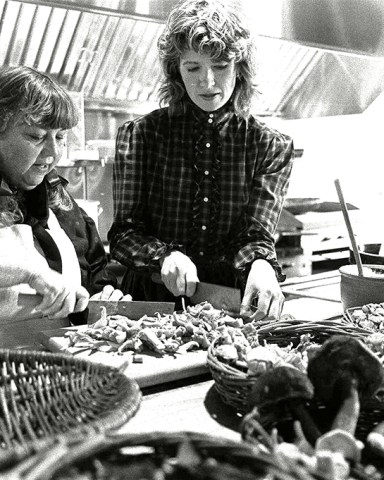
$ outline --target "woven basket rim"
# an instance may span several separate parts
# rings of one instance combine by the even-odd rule
[[[45,431],[35,438],[24,432],[21,436],[9,430],[9,422],[5,422],[0,432],[2,439],[14,435],[11,446],[4,443],[0,449],[0,469],[12,457],[17,461],[34,452],[39,450],[52,440],[59,438],[72,438],[79,434],[101,432],[120,427],[136,414],[142,398],[141,391],[136,381],[129,377],[116,367],[94,362],[83,358],[75,358],[67,353],[16,349],[0,348],[0,359],[1,375],[7,375],[0,384],[0,393],[4,401],[1,409],[14,418],[26,411],[36,419],[36,415],[46,415],[46,422],[50,422],[50,415],[55,414],[57,402],[64,407],[67,416],[70,410],[66,410],[66,402],[72,410],[77,408],[80,416],[77,424],[73,421],[66,425],[61,424],[66,421],[59,416],[55,429]],[[26,386],[31,387],[32,392],[43,388],[38,385],[38,378],[44,379],[44,392],[48,392],[44,398],[44,410],[37,410],[41,413],[35,413],[36,394],[22,397],[19,388],[14,393],[18,401],[6,400],[5,395],[12,397],[11,383],[16,378],[19,386],[28,378]],[[82,408],[86,399],[79,403],[70,402],[73,394],[83,395],[83,384],[93,401],[93,395],[99,395],[100,402],[91,407],[84,421]],[[60,389],[55,382],[51,383],[47,378],[57,378],[57,372],[67,387]],[[32,406],[25,410],[25,406],[29,402]],[[17,367],[24,364],[23,372]],[[76,385],[73,374],[79,379]],[[112,408],[107,408],[109,401]],[[75,409],[73,415],[77,415]]]
[[[207,363],[210,368],[215,369],[217,374],[224,374],[231,378],[235,378],[246,379],[250,378],[250,375],[235,368],[225,363],[218,359],[214,352],[214,344],[212,344],[208,347],[207,354]]]
[[[101,369],[107,370],[108,371],[119,370],[118,368],[113,366],[95,362],[91,362],[85,358],[79,358],[65,352],[50,352],[46,351],[32,350],[12,348],[0,348],[0,362],[11,357],[16,360],[34,359],[39,360],[49,359],[52,360],[61,360],[66,363],[76,365],[94,365]]]
[[[168,447],[177,447],[185,441],[192,443],[198,452],[204,452],[211,456],[215,457],[215,453],[220,457],[225,456],[231,464],[231,459],[242,459],[257,463],[257,462],[264,463],[266,467],[281,474],[275,478],[282,478],[289,480],[298,480],[299,476],[295,476],[294,472],[286,472],[282,466],[271,453],[261,449],[253,444],[239,440],[238,441],[207,433],[188,431],[182,430],[175,432],[157,431],[131,434],[127,433],[115,435],[107,435],[104,442],[96,443],[91,441],[87,444],[82,444],[80,449],[72,448],[69,455],[63,458],[59,463],[53,464],[51,463],[43,473],[45,479],[51,478],[56,473],[73,465],[81,463],[83,467],[87,459],[99,454],[103,454],[109,451],[127,446],[140,446],[159,447],[160,451]],[[284,478],[279,476],[285,473]]]

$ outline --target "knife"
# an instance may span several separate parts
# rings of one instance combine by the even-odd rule
[[[89,300],[88,305],[89,312],[88,319],[88,324],[93,323],[100,318],[100,307],[105,307],[107,316],[117,314],[126,316],[133,320],[137,320],[145,315],[152,316],[157,313],[164,314],[172,314],[174,310],[175,304],[174,302],[160,302],[138,301],[127,301]]]
[[[239,315],[241,302],[241,294],[239,289],[205,282],[197,283],[195,294],[190,298],[192,305],[194,305],[206,301],[210,303],[214,308],[227,310],[231,315]]]
[[[129,301],[89,300],[88,305],[89,312],[88,317],[88,324],[93,323],[100,318],[100,307],[106,307],[106,315],[111,315],[118,314],[126,316],[133,320],[137,320],[145,315],[152,316],[157,313],[164,314],[171,314],[174,312],[175,302],[160,302],[138,301]],[[31,308],[36,307],[42,300],[42,296],[38,294],[18,294],[18,305]]]
[[[240,314],[241,298],[241,293],[239,289],[205,282],[198,282],[196,285],[196,290],[194,294],[190,299],[192,306],[207,301],[215,308],[220,310],[224,309],[230,314],[235,316]],[[151,279],[156,283],[163,284],[161,277],[158,273],[153,273]]]

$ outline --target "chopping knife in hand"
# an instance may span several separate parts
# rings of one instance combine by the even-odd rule
[[[172,250],[160,258],[159,262],[161,267],[161,277],[164,284],[169,291],[175,296],[185,295],[189,297],[193,295],[195,291],[197,282],[199,281],[196,266],[188,256],[177,250]]]
[[[256,259],[253,263],[249,273],[243,298],[241,301],[240,307],[235,310],[231,307],[231,314],[239,315],[245,319],[254,320],[258,321],[263,319],[270,320],[276,320],[280,318],[284,301],[284,297],[272,266],[266,260],[260,259]],[[206,300],[216,308],[224,308],[216,303],[217,295],[213,298],[216,307],[212,302],[212,296],[204,298],[201,295],[197,296],[201,287],[203,282],[197,281],[197,288],[195,294],[191,296],[192,303],[199,303]],[[152,280],[158,283],[162,283],[160,274],[152,274]],[[238,290],[226,287],[215,285],[215,289],[220,288],[228,288],[232,290]],[[238,292],[238,297],[240,300],[240,289]],[[257,307],[255,311],[255,304],[257,300]]]
[[[199,281],[196,284],[196,291],[190,298],[191,304],[194,305],[204,302],[210,303],[214,308],[226,310],[231,316],[239,316],[240,312],[241,296],[239,289]],[[163,283],[160,274],[154,273],[151,277],[155,283]]]

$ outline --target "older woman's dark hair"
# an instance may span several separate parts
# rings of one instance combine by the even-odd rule
[[[49,76],[32,68],[23,66],[21,67],[0,67],[0,131],[4,130],[11,119],[23,117],[24,121],[29,124],[38,124],[47,128],[58,129],[69,129],[75,126],[78,122],[78,113],[71,99],[65,90]]]
[[[183,51],[191,49],[199,53],[208,53],[212,58],[225,60],[234,59],[236,65],[237,77],[233,97],[233,101],[235,112],[244,118],[248,117],[253,97],[256,91],[256,86],[254,82],[255,72],[255,46],[252,36],[243,19],[239,3],[232,0],[188,0],[181,3],[171,11],[164,31],[158,41],[158,48],[160,59],[165,76],[160,91],[160,97],[161,103],[168,103],[171,113],[185,112],[185,103],[188,98],[179,70],[180,56]]]
[[[69,130],[78,123],[78,112],[67,92],[54,80],[49,76],[30,67],[6,67],[0,67],[0,133],[9,128],[17,121],[21,119],[28,124],[35,124],[48,129],[58,129]],[[17,198],[13,196],[4,197],[0,203],[0,227],[14,224],[23,220],[22,208],[20,208],[22,201],[22,192],[19,192]],[[56,182],[52,187],[48,182],[48,206],[54,210],[71,210],[73,206],[72,200],[60,182]]]

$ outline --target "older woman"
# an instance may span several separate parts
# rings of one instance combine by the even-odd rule
[[[109,233],[112,257],[129,267],[121,288],[137,298],[170,300],[182,295],[192,296],[199,280],[239,287],[243,293],[241,314],[250,318],[279,318],[284,299],[278,282],[284,278],[276,259],[274,233],[286,193],[293,160],[293,144],[290,138],[266,126],[250,113],[251,100],[255,92],[254,79],[254,45],[249,31],[241,18],[234,2],[219,0],[186,0],[171,11],[166,27],[158,42],[158,48],[165,76],[160,97],[168,106],[124,124],[118,131],[114,183],[115,220]],[[162,286],[151,281],[152,273],[161,273]],[[252,304],[257,296],[257,311],[253,313]]]
[[[107,257],[93,220],[82,211],[65,188],[67,182],[56,174],[55,167],[61,157],[67,133],[78,121],[78,115],[68,94],[49,76],[28,67],[1,67],[0,72],[0,276],[0,314],[18,318],[22,315],[60,317],[72,314],[71,320],[76,323],[84,321],[81,313],[87,306],[89,295],[104,290],[106,298],[112,293],[118,300],[123,294],[114,290],[116,278],[106,270]],[[41,303],[30,310],[20,307],[19,296],[38,292],[43,296]]]

